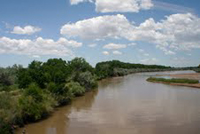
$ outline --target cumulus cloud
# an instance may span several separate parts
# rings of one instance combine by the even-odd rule
[[[175,14],[168,16],[166,16],[166,19],[158,22],[156,22],[151,18],[142,23],[137,27],[133,30],[129,37],[129,40],[133,40],[144,41],[156,44],[156,47],[162,50],[167,54],[168,54],[172,55],[176,53],[173,51],[184,50],[188,50],[196,48],[200,48],[200,22],[200,18],[197,17],[189,13],[185,14]]]
[[[122,52],[121,52],[117,50],[113,51],[113,54],[116,55],[122,55]]]
[[[107,51],[103,51],[102,54],[104,55],[108,55],[111,54]]]
[[[147,10],[153,7],[153,5],[152,0],[71,0],[71,3],[72,5],[77,4],[83,2],[94,2],[96,6],[96,11],[99,12],[105,13],[112,12],[139,12],[141,10]]]
[[[83,44],[72,40],[68,40],[64,38],[61,38],[56,41],[55,41],[51,39],[43,39],[42,37],[38,37],[38,38],[34,40],[24,39],[13,39],[6,37],[1,37],[0,40],[0,53],[16,54],[21,55],[29,55],[34,57],[38,56],[37,57],[44,55],[51,55],[62,56],[73,55],[73,53],[70,48],[75,48],[83,46],[81,45]]]
[[[101,16],[89,19],[79,21],[75,23],[63,25],[60,31],[61,34],[64,35],[71,37],[77,37],[77,36],[84,39],[91,39],[96,40],[108,38],[117,38],[121,36],[129,30],[130,27],[132,27],[130,22],[128,21],[124,15],[123,15],[117,14],[119,15],[111,15]]]
[[[176,54],[176,51],[189,50],[197,48],[200,48],[200,18],[192,14],[189,13],[185,14],[173,14],[168,16],[164,19],[157,22],[152,18],[150,18],[145,21],[137,26],[137,25],[133,24],[123,15],[117,14],[119,15],[107,15],[79,21],[75,23],[69,24],[64,25],[61,29],[61,34],[72,37],[79,37],[83,39],[90,39],[97,40],[109,38],[118,38],[116,39],[122,38],[126,39],[130,41],[141,41],[150,43],[155,45],[159,49],[163,51],[166,55],[172,55]]]
[[[128,46],[124,44],[118,44],[110,43],[106,45],[102,48],[107,49],[119,49],[126,48]]]
[[[112,12],[139,12],[139,10],[147,10],[151,8],[152,6],[153,8],[153,4],[151,0],[96,0],[95,4],[96,6],[96,11],[99,12],[105,13]]]
[[[41,30],[41,28],[32,26],[30,25],[24,27],[16,26],[14,27],[12,32],[10,33],[17,34],[24,34],[31,35],[37,32],[40,32]]]

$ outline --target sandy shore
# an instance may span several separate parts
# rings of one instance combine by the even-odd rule
[[[180,78],[191,79],[200,80],[200,73],[190,73],[188,74],[175,74],[167,75],[175,78]]]
[[[163,75],[165,76],[169,76],[173,78],[180,78],[189,79],[200,80],[200,73],[189,73],[185,74],[175,74]],[[196,84],[192,84],[178,83],[171,83],[159,82],[155,82],[157,83],[161,83],[170,85],[179,86],[185,86],[189,87],[200,88],[200,83]]]

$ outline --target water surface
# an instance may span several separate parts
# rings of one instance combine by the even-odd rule
[[[195,88],[166,85],[146,82],[146,79],[150,76],[164,73],[160,72],[158,73],[142,73],[129,75],[124,77],[107,79],[100,82],[99,83],[98,91],[87,93],[85,96],[75,99],[71,105],[60,108],[49,118],[38,123],[30,124],[25,127],[28,134],[200,134],[200,90]],[[23,130],[21,129],[18,132],[18,134]],[[178,72],[170,72],[173,73],[180,73]]]

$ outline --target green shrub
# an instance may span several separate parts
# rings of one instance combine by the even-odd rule
[[[21,119],[21,110],[19,109],[17,99],[19,98],[14,97],[10,94],[7,92],[1,92],[0,95],[0,133],[3,134],[11,133],[11,126],[15,124],[23,124],[23,121]]]
[[[22,109],[22,113],[24,120],[29,121],[36,121],[41,119],[46,116],[51,112],[52,112],[53,108],[55,105],[55,101],[50,94],[46,90],[46,92],[41,89],[35,84],[31,84],[24,92],[20,98],[19,101],[20,108]]]
[[[97,86],[97,82],[94,75],[92,75],[92,73],[87,71],[86,72],[80,73],[78,78],[76,79],[78,80],[74,80],[79,83],[80,83],[80,85],[84,87],[86,90],[87,91],[88,91],[95,88]]]
[[[77,82],[71,82],[66,84],[66,88],[67,88],[71,91],[74,96],[80,96],[84,95],[85,91],[84,87],[83,87]]]
[[[51,92],[53,97],[54,97],[58,104],[59,105],[64,105],[68,103],[72,100],[73,96],[73,93],[67,88],[66,88],[65,84],[56,84],[52,82],[48,84],[47,89],[47,90]]]

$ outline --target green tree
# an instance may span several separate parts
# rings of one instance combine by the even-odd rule
[[[45,74],[45,78],[49,84],[49,82],[53,82],[57,84],[65,83],[66,82],[66,78],[67,78],[70,72],[69,67],[66,61],[65,61],[61,59],[49,59],[45,64],[44,62],[42,69],[43,67],[44,76]]]
[[[92,66],[87,62],[86,61],[84,58],[74,58],[73,60],[69,61],[69,65],[71,73],[80,72],[84,72],[88,71],[94,73],[94,70]]]
[[[0,84],[4,86],[9,86],[13,84],[14,84],[10,77],[8,73],[1,73],[0,76]]]

